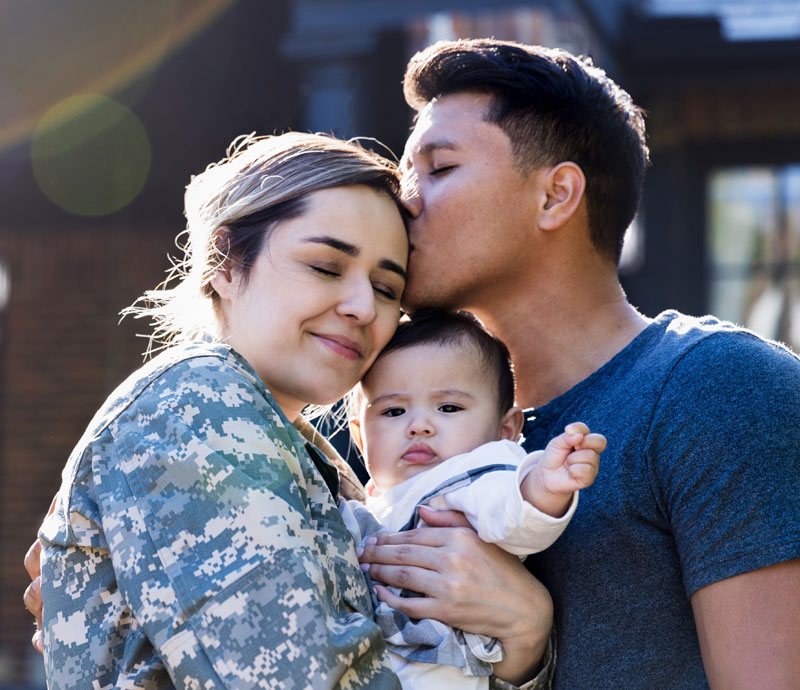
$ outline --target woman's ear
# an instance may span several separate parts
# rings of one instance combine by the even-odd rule
[[[351,417],[348,421],[349,432],[352,440],[363,455],[363,444],[360,425],[360,419],[357,417]]]
[[[213,251],[217,261],[217,265],[209,282],[217,294],[222,298],[230,298],[236,286],[234,273],[231,269],[231,261],[228,256],[230,244],[230,231],[228,227],[223,226],[214,231],[211,240],[213,247]]]
[[[522,430],[524,419],[523,412],[521,408],[514,406],[507,411],[501,420],[498,440],[510,440],[514,442],[518,440]]]
[[[540,227],[545,230],[554,230],[563,225],[573,217],[584,197],[586,182],[582,169],[576,164],[572,162],[563,162],[548,170],[544,178],[545,202],[539,220]]]

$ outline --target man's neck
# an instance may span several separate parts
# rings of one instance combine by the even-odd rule
[[[585,274],[576,280],[556,282],[538,281],[535,288],[515,291],[516,299],[505,298],[502,303],[471,309],[497,337],[508,346],[515,368],[518,404],[523,407],[540,406],[564,393],[608,362],[631,342],[650,323],[627,300],[615,274],[601,274],[589,281]],[[548,285],[551,289],[542,289],[542,285]]]

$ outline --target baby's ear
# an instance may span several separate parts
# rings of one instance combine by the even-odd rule
[[[509,409],[504,415],[501,421],[498,440],[509,440],[516,442],[520,436],[524,420],[523,412],[521,408],[514,406]]]
[[[361,434],[360,421],[359,417],[350,417],[348,421],[349,432],[352,440],[361,452],[363,453],[363,443]]]

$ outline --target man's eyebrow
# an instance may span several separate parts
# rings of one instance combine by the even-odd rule
[[[432,141],[425,143],[411,151],[404,152],[400,162],[400,167],[408,170],[413,167],[413,163],[411,159],[411,154],[415,154],[425,156],[429,156],[434,152],[438,150],[445,150],[458,151],[460,148],[456,143],[448,139],[437,139]]]
[[[356,246],[352,244],[330,236],[308,236],[302,241],[313,243],[326,245],[351,257],[357,257],[360,253],[360,249]],[[381,269],[387,270],[396,273],[406,280],[407,276],[406,270],[402,266],[390,259],[381,259],[378,264]]]
[[[459,146],[451,140],[447,139],[436,139],[420,146],[417,152],[426,156],[436,150],[442,149],[453,150],[458,150]]]

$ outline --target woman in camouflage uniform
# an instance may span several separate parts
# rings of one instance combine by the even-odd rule
[[[351,539],[337,511],[335,495],[357,493],[360,486],[344,464],[337,470],[311,443],[322,443],[300,417],[306,405],[334,403],[358,381],[397,327],[408,255],[395,166],[355,145],[322,136],[291,133],[280,136],[237,140],[227,158],[192,179],[186,194],[187,239],[174,282],[150,292],[129,313],[154,319],[155,341],[169,346],[128,378],[103,404],[68,460],[54,508],[41,527],[46,672],[50,688],[210,688],[293,687],[399,688],[389,667]]]

